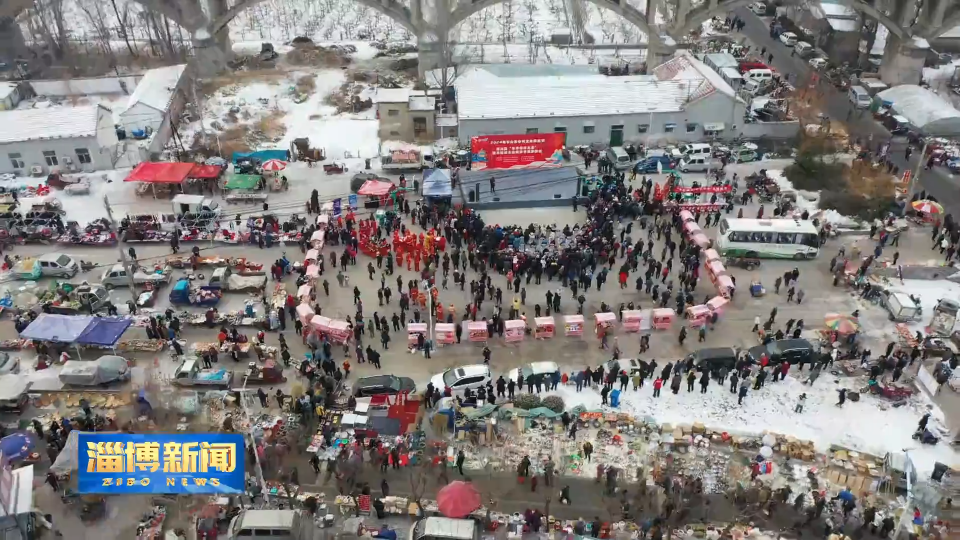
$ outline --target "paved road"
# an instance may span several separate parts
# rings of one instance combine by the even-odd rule
[[[806,60],[790,55],[791,49],[769,36],[769,23],[745,8],[740,8],[734,11],[746,24],[741,34],[758,47],[764,47],[774,55],[772,65],[782,73],[796,75],[795,81],[806,81],[811,69]],[[824,84],[820,86],[824,94],[825,114],[836,121],[844,122],[852,138],[861,137],[865,142],[872,133],[874,144],[892,139],[890,133],[868,113],[860,114],[855,110],[850,121],[845,121],[852,107],[845,94],[828,84]],[[949,213],[960,214],[960,181],[942,166],[933,169],[921,171],[918,190],[923,189],[943,204]],[[915,170],[920,153],[918,148],[908,164],[904,158],[904,150],[907,144],[904,137],[894,137],[891,142],[892,162],[902,170]]]

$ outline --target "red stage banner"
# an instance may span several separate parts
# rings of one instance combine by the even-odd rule
[[[716,186],[687,187],[679,186],[673,187],[672,190],[675,193],[679,193],[684,194],[688,193],[692,194],[715,193],[727,193],[732,191],[732,185],[726,184],[728,185]]]
[[[562,153],[565,141],[565,133],[544,133],[542,134],[508,135],[481,136],[471,137],[472,170],[493,169],[515,169],[553,167],[561,167],[563,160]]]

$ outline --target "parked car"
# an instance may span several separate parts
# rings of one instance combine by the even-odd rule
[[[801,58],[805,58],[815,52],[813,46],[806,42],[802,41],[798,41],[794,46],[794,53]]]
[[[826,67],[828,60],[824,58],[820,57],[813,57],[808,62],[811,67],[816,70],[820,70]]]
[[[785,32],[779,35],[779,39],[783,44],[789,47],[793,47],[797,43],[798,39],[797,34],[790,32]]]
[[[763,2],[755,2],[750,4],[748,8],[753,13],[758,16],[765,16],[767,12],[767,5]]]
[[[778,364],[786,360],[791,364],[811,363],[819,350],[806,339],[782,339],[784,340],[773,341],[765,345],[759,345],[751,348],[747,351],[748,359],[759,364],[761,356],[766,355],[770,364]]]
[[[619,371],[625,371],[631,376],[640,372],[642,368],[641,362],[636,359],[621,359],[617,360],[609,360],[604,365],[604,369],[608,372],[615,369],[615,364]]]
[[[517,380],[519,374],[522,372],[525,380],[532,375],[551,375],[560,369],[559,367],[555,362],[547,361],[535,362],[523,365],[508,372],[507,375],[507,380]]]
[[[718,347],[714,348],[703,348],[688,355],[687,359],[693,358],[695,367],[702,370],[706,369],[712,371],[724,368],[733,369],[736,365],[739,353],[738,349],[731,347]]]
[[[116,264],[104,271],[101,277],[101,284],[108,290],[119,287],[127,287],[129,284],[128,271],[124,268],[122,264]],[[133,281],[135,285],[141,285],[147,283],[157,286],[169,282],[170,278],[169,274],[152,273],[148,273],[138,268],[133,275]]]
[[[105,355],[93,361],[82,361],[72,360],[65,363],[59,374],[59,379],[63,384],[73,386],[97,386],[106,385],[113,382],[124,382],[130,380],[131,374],[127,360],[123,357],[112,355]]]
[[[460,393],[467,389],[474,389],[485,385],[491,381],[491,374],[488,366],[484,364],[474,364],[472,365],[465,365],[447,370],[442,373],[432,376],[431,381],[434,386],[442,391],[445,387],[449,387],[455,394]]]
[[[400,377],[393,375],[376,375],[374,376],[358,378],[353,387],[353,395],[359,397],[369,397],[377,395],[394,395],[406,392],[412,393],[416,391],[416,385],[412,379],[408,377]]]
[[[12,357],[8,354],[0,351],[0,375],[13,374],[18,374],[20,370],[20,359]]]
[[[79,266],[75,260],[71,257],[62,253],[47,253],[37,258],[40,263],[42,275],[46,276],[68,278],[73,278],[80,270]]]
[[[951,158],[945,162],[945,166],[954,174],[960,173],[960,158]]]

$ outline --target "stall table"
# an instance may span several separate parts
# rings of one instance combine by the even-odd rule
[[[660,330],[669,329],[673,322],[676,316],[675,310],[668,308],[661,308],[652,310],[652,326],[656,329]]]
[[[408,323],[407,327],[408,339],[408,347],[416,347],[418,340],[418,335],[423,334],[426,340],[428,329],[427,323]]]
[[[437,323],[435,326],[435,339],[438,344],[451,345],[456,343],[456,325],[452,323]]]
[[[621,314],[623,327],[626,332],[639,332],[641,329],[641,322],[643,318],[643,310],[624,310]]]
[[[467,329],[470,342],[484,342],[489,339],[489,335],[487,325],[484,321],[469,321],[467,324]]]
[[[705,325],[711,312],[709,308],[705,305],[694,305],[686,308],[686,317],[689,325],[696,327]]]
[[[606,312],[602,313],[595,313],[595,327],[598,331],[601,328],[608,329],[612,329],[616,323],[617,319],[615,313]]]

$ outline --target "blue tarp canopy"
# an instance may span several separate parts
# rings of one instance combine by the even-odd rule
[[[113,348],[122,335],[132,325],[132,320],[128,318],[104,318],[98,317],[93,319],[89,325],[83,332],[75,342],[79,344]]]
[[[73,343],[81,336],[94,319],[90,316],[73,316],[42,313],[20,334],[20,338],[61,343]]]
[[[429,169],[424,172],[422,195],[426,197],[452,197],[452,184],[449,169]]]
[[[259,151],[251,152],[247,153],[235,152],[232,155],[232,161],[235,165],[239,159],[249,158],[261,161],[261,163],[271,159],[276,159],[284,161],[289,161],[288,150],[261,150]]]

